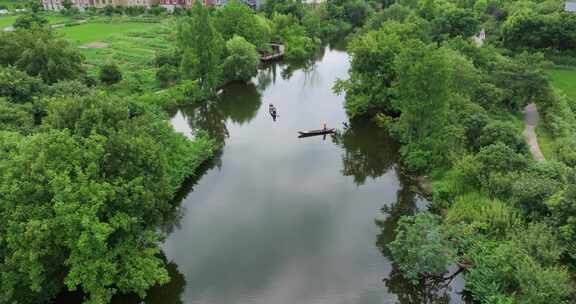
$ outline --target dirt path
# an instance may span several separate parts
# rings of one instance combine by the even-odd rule
[[[525,115],[524,117],[525,127],[523,134],[528,145],[531,153],[536,161],[540,162],[545,161],[544,156],[540,149],[537,138],[536,131],[536,127],[538,123],[539,118],[539,114],[536,105],[533,103],[531,103],[526,106],[524,111]]]

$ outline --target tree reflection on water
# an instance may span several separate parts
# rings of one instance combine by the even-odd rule
[[[379,127],[371,121],[367,120],[352,120],[350,124],[345,126],[344,130],[334,136],[334,142],[343,148],[344,155],[342,157],[343,167],[341,173],[345,176],[353,176],[355,184],[360,185],[365,183],[368,178],[374,179],[379,177],[386,173],[395,164],[398,146],[390,137],[385,129]]]
[[[385,205],[382,210],[385,216],[383,220],[378,219],[374,222],[380,228],[380,232],[377,237],[376,245],[383,255],[392,261],[391,254],[387,245],[394,240],[396,236],[396,227],[401,217],[413,215],[419,212],[424,211],[428,208],[428,203],[426,199],[422,197],[414,191],[415,187],[414,182],[407,177],[399,176],[402,186],[398,191],[397,196],[397,202]],[[411,304],[415,303],[432,304],[465,303],[459,295],[454,293],[452,281],[444,282],[432,285],[426,284],[414,284],[409,280],[404,277],[399,267],[392,262],[392,270],[383,280],[388,292],[392,293],[396,295],[400,304]]]

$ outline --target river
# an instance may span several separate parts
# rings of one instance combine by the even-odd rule
[[[399,216],[427,208],[427,202],[412,191],[415,187],[401,176],[396,164],[397,146],[382,129],[367,121],[349,122],[343,107],[344,97],[335,95],[332,90],[335,79],[348,77],[349,56],[337,47],[328,47],[318,54],[317,62],[304,68],[294,68],[280,63],[264,67],[253,84],[234,84],[224,87],[219,100],[200,106],[183,108],[173,113],[172,122],[176,130],[192,137],[201,128],[225,144],[221,152],[196,179],[190,181],[184,188],[174,221],[165,227],[168,235],[162,247],[168,262],[172,280],[168,285],[151,289],[144,302],[148,303],[227,304],[318,304],[426,303],[424,291],[409,285],[398,273],[387,256],[386,244],[393,239],[393,229]],[[320,128],[323,123],[340,130],[337,136],[298,138],[297,131]],[[432,297],[444,299],[440,303],[459,303],[462,283],[458,278],[453,289]],[[276,105],[279,117],[274,121],[267,110],[270,103]],[[123,297],[117,297],[116,302],[129,302]]]

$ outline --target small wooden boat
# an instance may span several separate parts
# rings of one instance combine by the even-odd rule
[[[276,121],[277,115],[277,111],[275,107],[271,104],[269,106],[269,112],[274,121]]]
[[[330,134],[336,133],[334,128],[331,128],[327,129],[314,130],[304,131],[299,131],[299,137],[305,137],[321,135]]]

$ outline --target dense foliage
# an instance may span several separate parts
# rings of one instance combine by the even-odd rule
[[[352,59],[348,79],[338,81],[334,90],[346,94],[346,110],[350,117],[374,118],[402,143],[401,151],[403,167],[413,174],[427,174],[432,180],[432,209],[438,216],[426,212],[400,220],[394,241],[389,244],[390,253],[405,277],[420,284],[440,286],[453,275],[448,270],[455,267],[464,272],[467,289],[475,301],[482,303],[573,303],[575,291],[569,270],[576,267],[573,251],[575,247],[573,230],[568,223],[573,215],[575,162],[573,150],[576,143],[576,108],[573,101],[552,89],[544,72],[548,59],[557,59],[559,54],[569,56],[574,49],[571,45],[574,15],[563,12],[562,1],[491,1],[405,0],[386,4],[384,9],[372,14],[347,46]],[[557,138],[556,154],[544,162],[533,161],[522,135],[522,111],[528,103],[537,103],[545,122]]]
[[[260,61],[259,55],[255,46],[246,41],[245,39],[239,36],[235,36],[226,42],[226,47],[228,55],[224,61],[223,68],[224,77],[229,80],[234,81],[248,81],[257,74],[257,68]]]
[[[160,108],[136,91],[129,96],[114,93],[130,83],[124,81],[117,65],[111,64],[102,67],[99,77],[105,87],[85,75],[82,56],[76,48],[47,28],[34,26],[0,34],[0,170],[0,303],[41,303],[49,301],[60,292],[77,290],[85,294],[87,303],[108,303],[114,294],[132,292],[142,296],[153,285],[166,283],[169,279],[159,245],[163,237],[158,227],[173,215],[175,194],[184,180],[195,173],[199,166],[213,154],[218,145],[203,132],[198,132],[193,141],[175,132]]]
[[[54,32],[48,29],[35,27],[31,30],[17,30],[10,32],[0,32],[0,66],[14,66],[32,76],[37,76],[43,79],[47,83],[51,84],[66,79],[76,79],[82,77],[84,73],[84,69],[82,66],[83,57],[76,48],[67,41],[56,36]]]
[[[192,10],[192,17],[188,18],[180,24],[179,39],[179,45],[182,55],[181,69],[184,77],[190,79],[198,80],[201,88],[205,90],[212,90],[219,83],[220,71],[219,63],[222,52],[222,38],[213,25],[208,9],[197,1]]]
[[[170,64],[180,69],[180,78],[198,81],[201,90],[209,92],[230,81],[241,80],[245,81],[254,75],[255,66],[257,62],[253,59],[260,54],[266,54],[272,52],[271,43],[281,43],[284,47],[284,58],[296,62],[304,62],[314,54],[320,42],[320,31],[321,23],[316,10],[303,16],[303,7],[301,2],[290,0],[288,6],[298,7],[294,10],[275,8],[264,10],[270,14],[266,16],[257,13],[244,3],[234,0],[219,8],[212,11],[199,3],[194,4],[189,17],[184,17],[179,21],[177,34],[178,40],[177,51],[171,58],[180,60],[179,64]],[[173,69],[161,64],[157,76],[164,84],[175,78]],[[272,0],[265,5],[272,5],[276,1]]]
[[[99,74],[99,78],[101,82],[105,84],[110,85],[120,82],[122,80],[122,76],[121,72],[116,64],[112,63],[107,63],[100,68]]]
[[[287,62],[306,62],[315,52],[320,42],[342,34],[352,34],[347,48],[352,60],[348,78],[335,84],[335,91],[346,94],[345,108],[351,118],[374,119],[401,144],[402,168],[414,174],[428,175],[433,182],[432,210],[399,219],[395,239],[387,245],[396,267],[411,284],[440,285],[462,271],[472,300],[481,303],[574,303],[574,271],[576,264],[576,102],[551,88],[543,69],[551,62],[566,64],[572,63],[576,44],[576,14],[564,12],[561,0],[399,0],[395,1],[329,0],[312,8],[297,0],[268,0],[257,13],[239,0],[214,10],[197,3],[190,12],[174,11],[179,16],[175,43],[155,55],[152,87],[143,86],[137,73],[127,73],[115,64],[97,65],[99,82],[85,72],[84,58],[77,48],[48,28],[46,19],[38,14],[39,2],[32,2],[31,12],[16,19],[15,31],[0,33],[0,223],[0,303],[43,303],[62,290],[80,290],[90,303],[106,303],[117,292],[134,292],[142,295],[149,287],[169,280],[158,244],[163,236],[157,228],[172,213],[174,192],[223,141],[227,130],[217,111],[187,113],[199,125],[220,124],[219,134],[196,133],[193,142],[174,132],[160,108],[212,98],[221,86],[232,81],[250,81],[257,73],[260,55],[271,52],[270,43],[283,43]],[[523,137],[520,117],[526,104],[537,103],[543,124],[553,139],[551,153],[544,162],[533,161]],[[375,176],[391,167],[394,161],[373,153],[362,159],[352,153],[347,155],[345,173],[360,183],[368,176]],[[108,5],[99,11],[106,15],[165,15],[163,7],[126,7]],[[356,142],[350,129],[336,137],[335,142],[356,151],[368,151],[375,145],[373,137]],[[229,117],[240,123],[258,110],[250,105],[242,117]],[[79,13],[65,0],[65,15]],[[367,161],[377,165],[367,168],[361,165]]]

